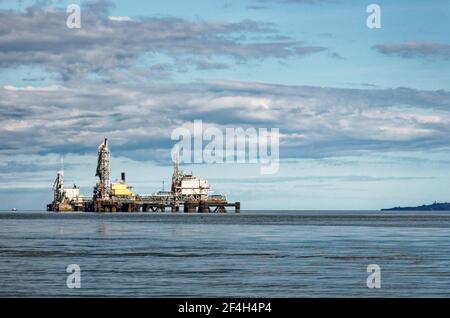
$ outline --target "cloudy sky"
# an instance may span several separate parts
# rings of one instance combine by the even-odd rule
[[[161,189],[163,180],[169,185],[171,174],[170,150],[175,142],[170,139],[171,131],[180,126],[190,127],[195,119],[221,129],[228,127],[280,128],[280,168],[277,174],[261,176],[258,164],[207,164],[184,165],[183,169],[208,179],[216,193],[225,193],[231,201],[241,201],[243,209],[375,209],[399,205],[412,205],[450,200],[450,6],[447,1],[375,1],[381,7],[382,29],[369,29],[366,25],[368,1],[320,0],[269,0],[61,1],[0,1],[0,209],[43,209],[50,200],[53,180],[63,157],[66,182],[80,185],[85,195],[91,195],[96,165],[96,148],[103,138],[109,137],[112,151],[112,173],[115,178],[125,170],[129,182],[138,193],[149,194]],[[81,6],[81,29],[68,29],[66,8],[71,2]]]

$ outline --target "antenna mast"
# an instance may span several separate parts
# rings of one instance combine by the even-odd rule
[[[179,170],[179,146],[175,145],[173,149],[174,173],[173,171],[172,182],[172,192],[178,194],[180,190],[181,182],[183,173]]]

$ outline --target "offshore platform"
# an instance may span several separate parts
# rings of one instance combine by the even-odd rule
[[[234,208],[236,213],[240,213],[240,202],[229,203],[224,195],[209,195],[210,189],[208,181],[183,172],[179,169],[178,154],[175,154],[171,191],[160,191],[150,195],[140,195],[133,193],[132,188],[127,185],[124,172],[122,172],[120,181],[110,182],[110,152],[107,138],[98,147],[98,159],[96,173],[99,179],[93,190],[93,197],[86,197],[80,194],[80,188],[75,185],[71,188],[66,188],[64,184],[64,170],[59,171],[53,185],[54,198],[52,202],[47,205],[47,211],[64,212],[69,212],[73,211],[82,212],[165,212],[168,208],[171,212],[202,213],[226,213],[229,207]]]

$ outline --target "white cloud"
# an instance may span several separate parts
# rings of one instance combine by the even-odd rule
[[[155,78],[155,74],[165,78],[178,68],[181,72],[188,66],[193,66],[200,70],[222,69],[230,67],[231,63],[272,58],[280,59],[317,53],[326,50],[321,47],[305,45],[302,41],[291,39],[274,40],[269,37],[277,32],[270,23],[247,20],[235,22],[202,21],[168,17],[148,17],[136,20],[126,16],[109,16],[109,18],[92,14],[83,15],[82,29],[73,32],[60,22],[67,19],[65,10],[35,10],[28,13],[0,10],[0,67],[9,68],[24,65],[39,65],[43,70],[57,74],[64,80],[79,79],[94,74],[113,79],[118,75],[115,71],[122,69],[136,71],[138,76]],[[134,70],[138,64],[138,59],[146,54],[150,55],[157,54],[162,55],[175,64],[181,64],[171,68],[158,69]],[[214,62],[215,58],[228,59],[230,63]],[[252,41],[242,40],[250,37],[259,38]]]
[[[281,128],[281,158],[337,156],[350,153],[404,149],[414,149],[429,150],[450,144],[450,93],[401,89],[391,90],[336,89],[315,87],[287,86],[247,82],[228,82],[177,84],[128,85],[85,81],[68,86],[30,87],[19,87],[8,85],[0,89],[0,133],[3,137],[0,146],[0,154],[32,153],[38,150],[45,153],[88,152],[94,151],[99,140],[109,137],[117,150],[125,156],[157,160],[167,160],[173,142],[170,138],[172,130],[182,125],[200,119],[208,126],[212,125],[222,129],[228,127]]]
[[[40,91],[45,92],[58,91],[65,90],[65,88],[61,86],[57,85],[52,85],[48,86],[40,87],[31,86],[19,87],[12,85],[6,85],[3,87],[5,90],[14,91]]]
[[[130,17],[126,16],[108,16],[108,19],[112,21],[124,22],[125,21],[133,21]]]

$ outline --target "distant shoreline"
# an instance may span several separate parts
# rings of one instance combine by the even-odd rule
[[[404,210],[411,211],[449,211],[450,209],[450,203],[439,203],[435,202],[435,203],[428,205],[424,205],[413,207],[395,207],[387,209],[381,209],[381,211],[406,211]]]

